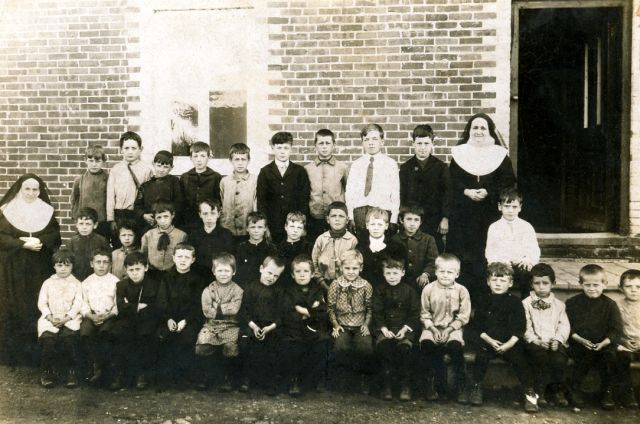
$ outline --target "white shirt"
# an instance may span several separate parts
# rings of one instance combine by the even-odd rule
[[[82,282],[83,304],[81,312],[82,316],[86,317],[90,312],[102,314],[110,312],[117,314],[116,295],[116,285],[119,280],[115,275],[108,273],[103,276],[98,276],[94,273],[88,277]]]
[[[66,315],[72,318],[63,325],[73,331],[78,331],[82,320],[82,317],[80,313],[82,305],[82,292],[81,283],[72,275],[62,279],[55,274],[43,282],[40,292],[37,305],[42,315],[38,321],[37,326],[38,338],[46,331],[57,333],[61,330],[54,326],[50,321],[45,318],[49,315],[53,315],[62,317]]]
[[[550,306],[545,309],[533,307],[539,299],[532,290],[529,296],[522,301],[525,312],[527,324],[527,328],[524,335],[524,339],[531,344],[536,340],[540,340],[544,342],[555,340],[566,346],[570,333],[570,324],[565,309],[565,304],[556,298],[552,292],[548,298],[541,300]]]
[[[532,225],[516,216],[512,222],[502,218],[490,225],[487,236],[487,242],[485,251],[485,255],[489,263],[495,262],[516,263],[525,260],[535,265],[540,261],[540,250],[535,231]]]

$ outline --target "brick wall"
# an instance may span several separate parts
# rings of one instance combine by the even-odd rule
[[[125,0],[73,1],[55,1],[12,0],[4,2],[0,13],[0,135],[0,194],[4,194],[8,187],[24,172],[34,172],[43,177],[51,191],[58,216],[63,225],[63,235],[70,235],[69,203],[70,187],[75,177],[83,172],[83,153],[89,142],[108,146],[107,152],[112,159],[116,158],[118,136],[126,129],[136,129],[130,121],[140,113],[136,108],[137,98],[128,95],[128,90],[138,85],[135,76],[138,70],[129,62],[139,56],[137,32],[137,8],[134,2]]]

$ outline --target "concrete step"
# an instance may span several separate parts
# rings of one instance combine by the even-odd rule
[[[613,233],[538,233],[537,237],[543,256],[549,257],[570,258],[617,259],[625,259],[629,260],[640,261],[640,237],[626,236]]]

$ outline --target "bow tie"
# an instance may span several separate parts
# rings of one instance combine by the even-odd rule
[[[545,301],[541,299],[534,300],[531,304],[534,309],[545,310],[551,307],[551,304],[546,302]]]

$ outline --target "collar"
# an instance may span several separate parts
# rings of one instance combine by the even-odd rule
[[[175,226],[172,225],[168,230],[161,230],[158,226],[158,233],[161,234],[170,234],[174,229],[175,231]]]
[[[12,226],[21,231],[27,233],[35,233],[41,231],[46,228],[53,216],[55,208],[39,198],[31,203],[24,201],[18,193],[15,198],[1,207],[3,215]]]
[[[277,168],[283,168],[281,167],[288,168],[289,164],[290,164],[290,160],[288,160],[284,162],[279,161],[276,159],[274,159],[274,164],[275,164]]]
[[[530,293],[531,301],[541,301],[550,304],[552,304],[555,298],[554,293],[550,293],[549,297],[545,298],[540,298],[534,293],[533,289]]]
[[[360,277],[357,277],[355,280],[351,281],[346,280],[345,276],[340,276],[335,280],[341,288],[350,288],[348,287],[359,288],[364,287],[366,283],[366,281]]]
[[[250,175],[248,171],[246,171],[243,173],[236,173],[235,170],[232,174],[232,178],[237,181],[241,181],[240,180],[244,181],[248,180],[249,176]]]
[[[364,153],[362,157],[367,161],[365,162],[369,162],[372,156],[375,159],[374,162],[380,159],[383,154],[380,150],[379,152],[374,155],[371,155],[367,153]]]
[[[441,284],[438,280],[435,280],[435,282],[437,286],[438,287],[445,290],[453,289],[456,283],[457,282],[453,282],[455,283],[449,286],[445,286]]]
[[[425,235],[419,228],[414,235],[410,236],[408,235],[403,231],[399,233],[399,237],[403,240],[412,239],[417,241],[421,241],[425,236]]]
[[[456,162],[464,171],[476,176],[482,176],[487,175],[493,172],[501,165],[508,153],[506,149],[501,146],[493,144],[486,146],[478,146],[467,143],[452,147],[451,151],[453,158]]]
[[[504,225],[513,225],[517,224],[520,220],[519,216],[518,218],[517,216],[513,221],[509,221],[507,220],[503,217],[501,217],[500,220]]]
[[[369,236],[369,246],[370,250],[374,253],[378,252],[384,249],[387,245],[386,245],[384,236],[378,239]]]
[[[326,163],[333,166],[336,162],[335,156],[333,154],[329,159],[325,160],[320,160],[319,157],[316,157],[314,161],[315,165],[318,166],[323,163]]]
[[[141,161],[142,160],[138,159],[133,162],[128,162],[125,160],[123,160],[123,163],[127,166],[134,166],[141,162]]]
[[[193,175],[209,175],[213,173],[214,171],[210,168],[207,166],[205,170],[201,173],[198,173],[195,168],[195,167],[188,171],[188,174]]]

